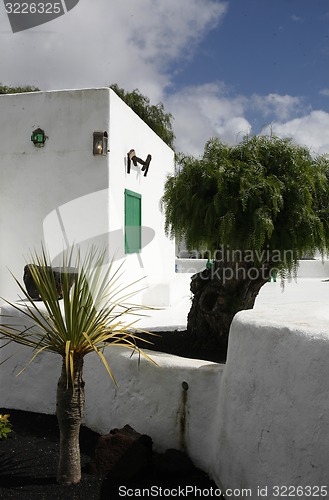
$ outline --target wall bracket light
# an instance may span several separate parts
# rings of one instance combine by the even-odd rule
[[[99,155],[106,156],[108,152],[108,135],[106,131],[102,132],[94,132],[93,135],[93,155]]]
[[[41,128],[38,128],[33,131],[31,136],[31,140],[35,146],[40,148],[43,147],[44,147],[45,143],[48,138],[45,133]]]
[[[137,163],[141,164],[142,166],[141,170],[144,171],[144,177],[146,177],[148,172],[149,167],[152,157],[149,153],[145,161],[140,158],[136,156],[136,153],[134,149],[131,149],[127,154],[127,172],[129,175],[131,168],[131,161],[135,167],[136,165],[137,167]]]

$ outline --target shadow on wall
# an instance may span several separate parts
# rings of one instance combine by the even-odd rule
[[[55,209],[45,217],[43,224],[43,230],[45,243],[53,265],[59,265],[62,261],[63,251],[66,251],[74,245],[78,246],[82,255],[92,246],[108,251],[108,262],[113,261],[121,260],[126,257],[125,240],[131,234],[135,234],[136,230],[136,226],[129,226],[111,231],[109,231],[109,221],[108,216],[99,217],[100,213],[107,214],[110,193],[108,189],[104,189],[75,199]],[[155,239],[155,230],[146,226],[141,226],[137,228],[140,233],[139,235],[142,249],[149,245]],[[112,224],[121,219],[114,212]]]

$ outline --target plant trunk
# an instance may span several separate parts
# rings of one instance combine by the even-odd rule
[[[82,378],[83,364],[83,357],[76,357],[74,360],[74,384],[72,388],[71,376],[67,378],[65,362],[65,357],[63,361],[61,375],[58,382],[57,391],[57,405],[56,413],[58,421],[60,434],[60,453],[57,476],[57,482],[64,485],[77,484],[81,478],[81,462],[80,457],[79,434],[84,408],[84,403],[85,399],[84,392],[84,383]]]
[[[190,288],[193,295],[192,305],[188,317],[187,329],[191,337],[191,341],[196,348],[217,350],[224,362],[226,359],[230,326],[236,313],[241,310],[253,308],[255,301],[260,289],[269,279],[271,272],[269,262],[259,267],[252,262],[242,261],[214,261],[212,267],[192,276]]]

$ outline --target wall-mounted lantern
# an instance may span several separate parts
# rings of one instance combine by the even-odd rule
[[[134,149],[131,149],[127,154],[127,172],[129,175],[131,167],[131,161],[136,167],[139,162],[142,166],[141,170],[144,171],[144,177],[146,177],[148,172],[150,162],[151,162],[152,157],[149,153],[145,161],[140,158],[136,156],[136,153]]]
[[[108,135],[106,131],[104,132],[94,132],[93,135],[93,155],[103,155],[103,156],[107,155],[108,149]]]
[[[37,129],[33,131],[31,136],[31,140],[36,147],[43,147],[45,143],[48,138],[45,133],[41,128],[37,128]]]

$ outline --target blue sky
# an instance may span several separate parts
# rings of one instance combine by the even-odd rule
[[[227,10],[218,25],[207,34],[196,49],[192,61],[188,61],[182,66],[174,63],[172,68],[175,75],[174,88],[176,92],[192,85],[198,88],[211,82],[222,87],[216,92],[219,98],[226,98],[226,102],[240,103],[242,110],[236,115],[245,117],[249,123],[251,133],[259,133],[270,126],[288,136],[298,135],[299,142],[303,142],[307,127],[313,124],[313,135],[318,130],[322,140],[317,144],[311,141],[307,145],[323,152],[329,152],[329,141],[319,129],[323,126],[328,126],[328,115],[316,116],[315,111],[329,112],[329,2],[318,0],[233,0],[227,3]],[[290,129],[289,121],[299,119],[301,123],[292,123]],[[230,142],[234,139],[231,135]]]
[[[34,84],[44,90],[104,86],[115,82],[129,91],[137,88],[155,103],[162,101],[166,109],[173,113],[177,149],[196,156],[202,153],[205,142],[212,136],[219,136],[223,141],[233,144],[247,134],[268,133],[270,129],[281,136],[289,137],[319,153],[329,152],[329,2],[324,0],[124,0],[117,2],[107,0],[80,0],[77,6],[62,17],[39,27],[13,34],[3,6],[0,2],[0,81],[5,84]]]
[[[255,92],[266,94],[270,93],[308,95],[320,98],[318,92],[328,80],[329,64],[329,5],[328,1],[306,0],[291,1],[283,0],[234,0],[228,3],[227,13],[218,27],[210,32],[200,44],[194,56],[193,62],[178,76],[177,83],[183,84],[187,81],[195,84],[218,79],[225,81],[237,92],[249,95]]]

